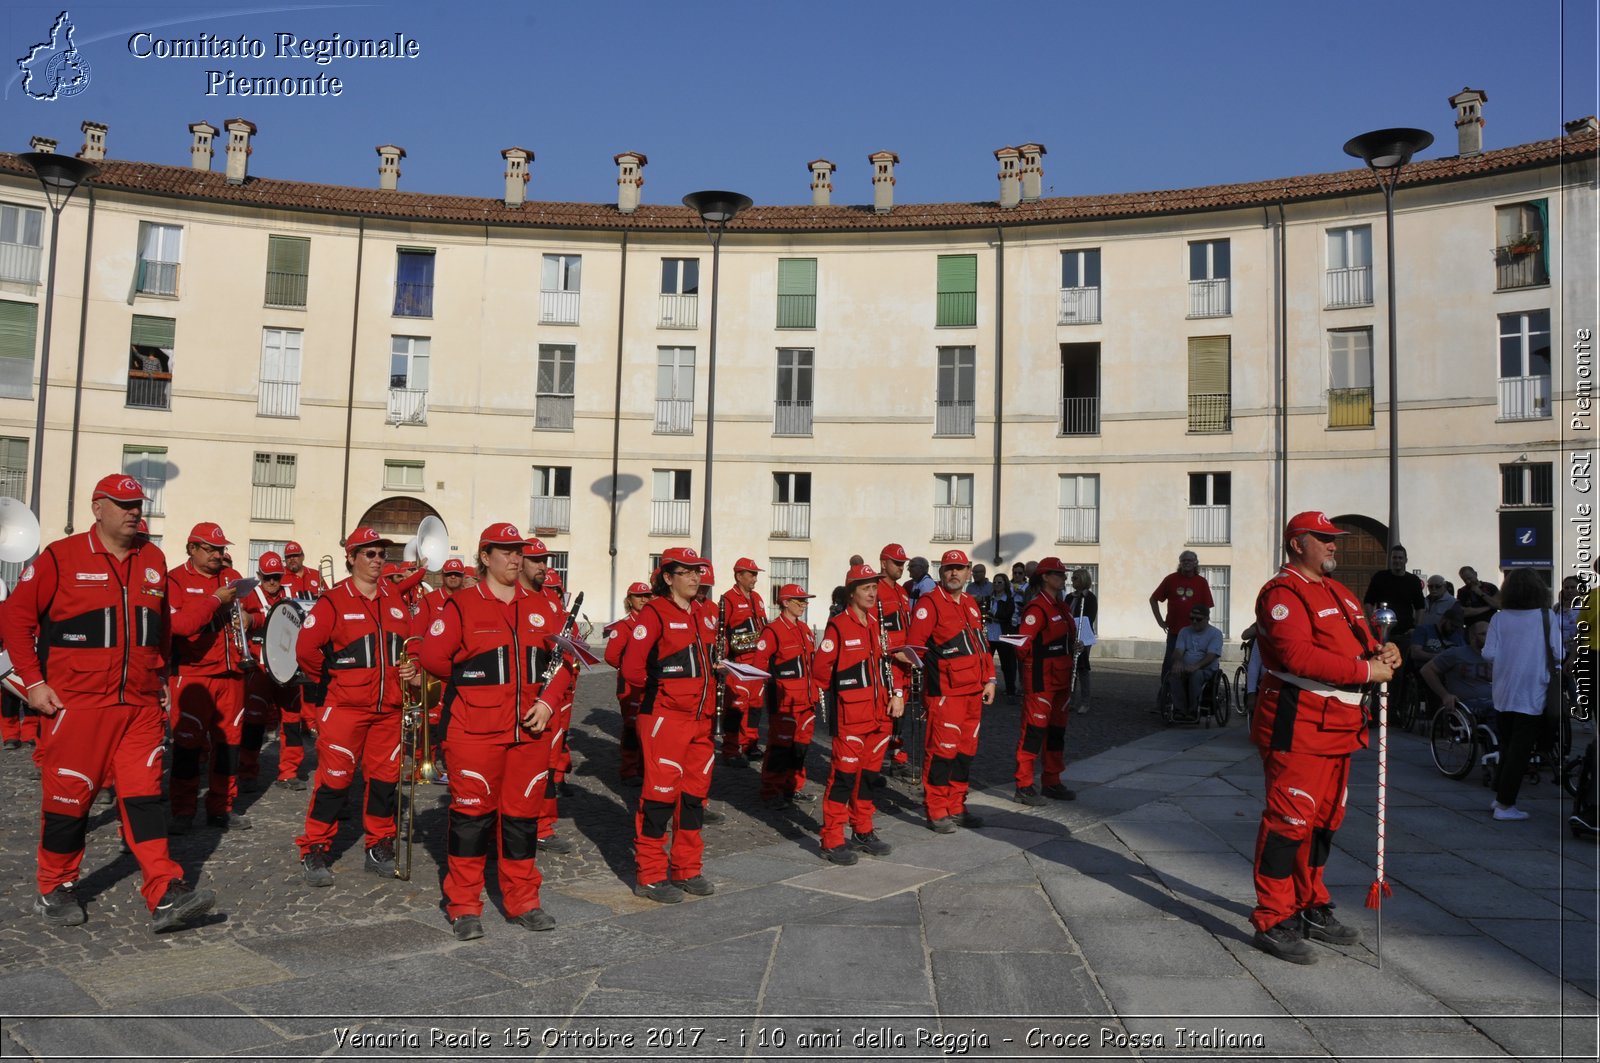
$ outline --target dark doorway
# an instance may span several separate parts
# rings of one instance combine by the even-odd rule
[[[1368,583],[1374,574],[1387,568],[1387,527],[1366,516],[1346,514],[1330,518],[1335,526],[1349,533],[1340,540],[1337,556],[1338,566],[1334,577],[1354,592],[1358,599],[1365,594]]]

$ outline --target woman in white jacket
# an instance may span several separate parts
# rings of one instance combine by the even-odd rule
[[[1524,820],[1529,815],[1516,807],[1516,799],[1534,749],[1541,744],[1547,726],[1561,723],[1543,719],[1547,682],[1561,683],[1559,671],[1551,678],[1546,659],[1553,659],[1558,670],[1564,654],[1559,618],[1551,611],[1551,591],[1531,568],[1511,571],[1501,590],[1501,608],[1491,619],[1483,656],[1493,664],[1493,697],[1498,716],[1501,744],[1498,771],[1495,782],[1496,799],[1490,809],[1496,820]]]

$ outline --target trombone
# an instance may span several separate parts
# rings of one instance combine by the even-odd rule
[[[409,684],[405,687],[401,710],[402,744],[402,770],[406,772],[403,789],[403,804],[400,811],[404,848],[396,864],[395,878],[410,880],[413,863],[413,844],[416,816],[416,787],[419,776],[425,784],[432,784],[439,776],[434,758],[429,714],[438,702],[443,681],[419,668],[421,684],[414,694]]]

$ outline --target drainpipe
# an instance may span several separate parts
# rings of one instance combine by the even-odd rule
[[[86,341],[87,313],[90,300],[91,265],[96,207],[95,185],[91,181],[88,185],[88,212],[82,293],[79,327],[73,415],[69,463],[69,479],[67,499],[67,520],[64,531],[68,536],[74,533],[73,507],[76,496],[76,477],[80,432]]]
[[[344,544],[344,536],[347,529],[353,423],[353,405],[357,363],[360,296],[363,265],[365,218],[361,216],[358,220],[358,238],[351,332],[349,380],[347,396],[347,418],[343,462],[343,484],[341,496],[341,514],[339,527],[340,545]]]
[[[996,260],[995,343],[995,379],[992,480],[992,518],[993,564],[997,566],[1002,562],[1000,540],[1002,489],[1002,442],[1004,383],[1004,239],[1003,228],[997,226]]]
[[[630,232],[624,229],[620,246],[621,260],[618,300],[615,383],[614,389],[612,458],[610,484],[610,524],[609,537],[610,595],[611,615],[619,615],[617,592],[617,567],[619,516],[618,487],[620,440],[620,416],[624,350],[624,331],[627,255]]]
[[[1282,528],[1287,521],[1288,471],[1287,462],[1289,421],[1288,412],[1287,293],[1287,235],[1283,200],[1277,202],[1278,220],[1276,242],[1278,274],[1277,281],[1278,326],[1277,407],[1277,448],[1278,482],[1277,513],[1273,528]],[[1275,548],[1270,557],[1271,562],[1276,562],[1277,558]],[[1278,538],[1274,534],[1271,539],[1275,544]]]

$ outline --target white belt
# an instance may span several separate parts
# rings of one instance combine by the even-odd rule
[[[1285,682],[1312,694],[1336,700],[1346,704],[1358,706],[1362,704],[1362,694],[1360,690],[1348,690],[1343,688],[1320,685],[1315,681],[1284,672],[1268,669],[1269,674]]]

